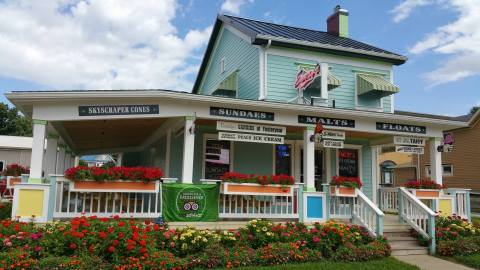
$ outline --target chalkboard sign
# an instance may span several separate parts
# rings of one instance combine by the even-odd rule
[[[339,176],[348,177],[358,177],[359,175],[359,165],[358,150],[356,149],[339,149],[338,152],[339,175]]]
[[[230,141],[208,140],[206,141],[205,158],[205,179],[214,179],[218,180],[222,175],[230,170]]]

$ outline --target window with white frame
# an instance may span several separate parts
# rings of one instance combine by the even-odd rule
[[[453,176],[453,165],[451,164],[443,164],[442,167],[442,175],[445,176]],[[427,177],[429,177],[431,176],[431,172],[430,165],[426,165],[425,168],[425,172]]]
[[[225,71],[225,57],[223,57],[220,61],[220,65],[219,69],[221,74],[223,74]]]
[[[207,138],[205,142],[204,161],[204,179],[219,179],[225,173],[230,171],[231,159],[230,157],[231,153],[231,141],[223,141],[212,139]]]

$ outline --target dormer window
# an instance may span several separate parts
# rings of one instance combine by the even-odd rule
[[[229,97],[234,98],[237,96],[238,84],[238,70],[235,70],[227,76],[225,78],[216,88],[213,92],[212,95],[217,96]]]

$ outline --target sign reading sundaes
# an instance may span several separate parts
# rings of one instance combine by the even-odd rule
[[[405,145],[420,146],[424,146],[425,144],[425,140],[424,138],[408,137],[398,136],[394,136],[394,144],[397,145]]]
[[[217,130],[221,130],[239,132],[246,132],[262,134],[285,135],[286,133],[286,128],[284,127],[278,126],[262,125],[246,123],[227,122],[223,121],[217,121]]]
[[[235,109],[216,107],[210,107],[210,115],[216,116],[227,117],[235,118],[248,119],[263,120],[274,121],[274,113],[269,112],[255,111],[239,109]]]
[[[96,105],[94,106],[79,106],[78,111],[79,109],[79,116],[97,116],[118,115],[129,115],[152,114],[159,114],[159,105]]]
[[[218,135],[218,139],[220,140],[237,141],[247,142],[260,143],[279,144],[283,144],[284,142],[284,137],[269,135],[249,134],[241,133],[223,132],[219,132]]]
[[[420,126],[401,124],[389,123],[377,122],[376,124],[376,128],[377,130],[381,130],[399,132],[411,133],[426,134],[426,127],[424,126]]]
[[[311,116],[299,115],[298,118],[298,123],[313,124],[321,123],[322,125],[327,126],[343,127],[354,128],[355,126],[355,121],[353,120],[347,119],[343,119],[331,118],[323,117]]]
[[[417,154],[424,154],[424,147],[410,146],[395,146],[395,151],[400,153]]]

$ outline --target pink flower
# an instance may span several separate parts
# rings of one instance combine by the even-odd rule
[[[318,243],[320,240],[320,238],[316,236],[315,235],[312,239],[312,240],[314,243]]]

